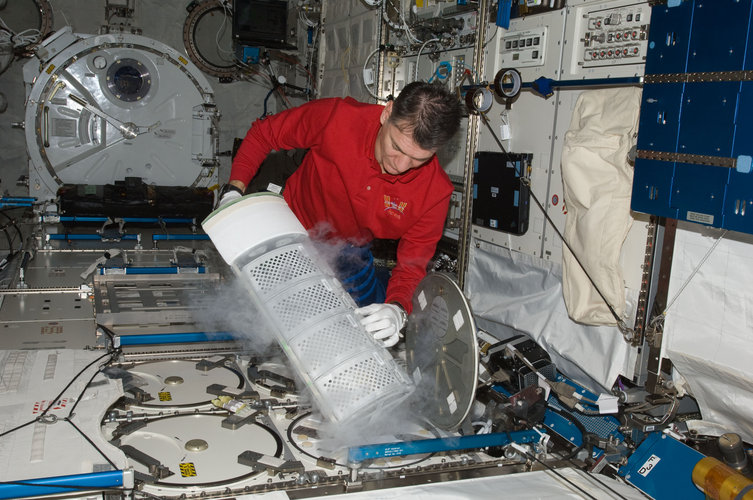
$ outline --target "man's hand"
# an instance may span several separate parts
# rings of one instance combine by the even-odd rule
[[[243,196],[241,189],[231,184],[224,185],[219,193],[219,198],[215,210]]]
[[[361,316],[360,321],[368,333],[372,334],[374,338],[382,343],[384,347],[390,347],[395,345],[398,341],[400,337],[400,331],[405,324],[407,317],[405,312],[402,307],[396,304],[377,303],[356,309],[355,313]]]

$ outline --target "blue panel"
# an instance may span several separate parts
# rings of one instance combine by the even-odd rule
[[[741,83],[736,120],[735,136],[732,156],[736,158],[741,155],[746,155],[753,156],[753,82],[746,81]]]
[[[705,496],[695,485],[692,481],[692,469],[705,455],[662,433],[653,433],[648,436],[628,459],[628,464],[620,468],[618,474],[643,491],[657,500],[673,500],[677,499],[690,500],[704,500]]]
[[[692,37],[688,55],[687,72],[736,71],[742,69],[747,41],[748,25],[750,16],[751,0],[696,0],[692,28]]]
[[[730,230],[748,233],[753,233],[753,173],[739,173],[735,171],[731,171],[729,184],[726,192],[724,206],[724,227]]]
[[[691,36],[690,31],[693,12],[693,2],[684,2],[680,5],[672,8],[665,6],[655,6],[652,10],[645,74],[685,73],[686,61]]]
[[[701,83],[687,83],[684,92],[680,122],[680,130],[677,152],[713,156],[730,157],[732,153],[732,146],[734,134],[734,122],[740,82],[703,82]]]
[[[636,211],[671,218],[677,218],[678,210],[670,206],[674,168],[674,163],[640,159],[635,162],[631,208]]]
[[[643,90],[639,126],[639,134],[637,144],[638,149],[667,152],[676,152],[679,129],[681,104],[684,84],[678,83],[674,84],[645,84]]]
[[[721,227],[723,220],[722,213],[725,189],[732,170],[728,168],[689,164],[677,162],[670,205],[679,208],[678,219],[687,220],[717,227]]]
[[[737,160],[738,170],[714,166],[642,160],[638,159],[635,165],[631,208],[637,211],[745,232],[753,233],[753,173],[748,170],[753,152],[753,82],[737,81],[724,82],[653,83],[644,85],[637,145],[640,150],[699,155]],[[675,4],[653,7],[645,76],[673,73],[698,73],[753,70],[753,0],[684,0]]]

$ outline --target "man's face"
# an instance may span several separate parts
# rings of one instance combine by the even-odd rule
[[[375,146],[375,157],[381,167],[382,173],[397,175],[404,173],[411,169],[421,166],[431,160],[436,151],[423,149],[415,143],[408,127],[405,132],[389,121],[393,103],[391,100],[385,107],[380,118],[382,126],[378,133]]]

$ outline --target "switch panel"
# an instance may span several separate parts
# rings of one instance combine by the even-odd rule
[[[565,63],[563,69],[566,78],[597,78],[627,76],[641,76],[644,71],[648,43],[651,12],[648,2],[626,1],[619,2],[593,2],[570,8],[569,13],[574,22],[570,26],[566,35]]]
[[[587,16],[586,29],[581,40],[582,46],[582,62],[584,67],[591,67],[606,66],[616,64],[644,62],[648,35],[648,6],[644,5],[634,6],[604,11],[589,12]]]
[[[510,31],[501,37],[499,48],[499,68],[512,67],[516,68],[527,67],[541,66],[545,64],[545,55],[547,27],[543,26],[523,31]]]

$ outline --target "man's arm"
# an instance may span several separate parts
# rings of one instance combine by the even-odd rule
[[[397,255],[397,264],[393,270],[388,285],[386,295],[386,302],[395,302],[400,304],[409,315],[412,310],[412,296],[418,284],[426,275],[426,267],[435,252],[437,243],[442,236],[452,190],[450,186],[446,196],[424,213],[420,220],[409,229],[401,238],[398,244]]]
[[[233,161],[230,178],[228,183],[244,190],[256,174],[260,166],[270,152],[277,150],[304,149],[317,145],[321,139],[324,124],[328,121],[338,101],[334,99],[320,99],[281,112],[255,121],[247,133]]]

